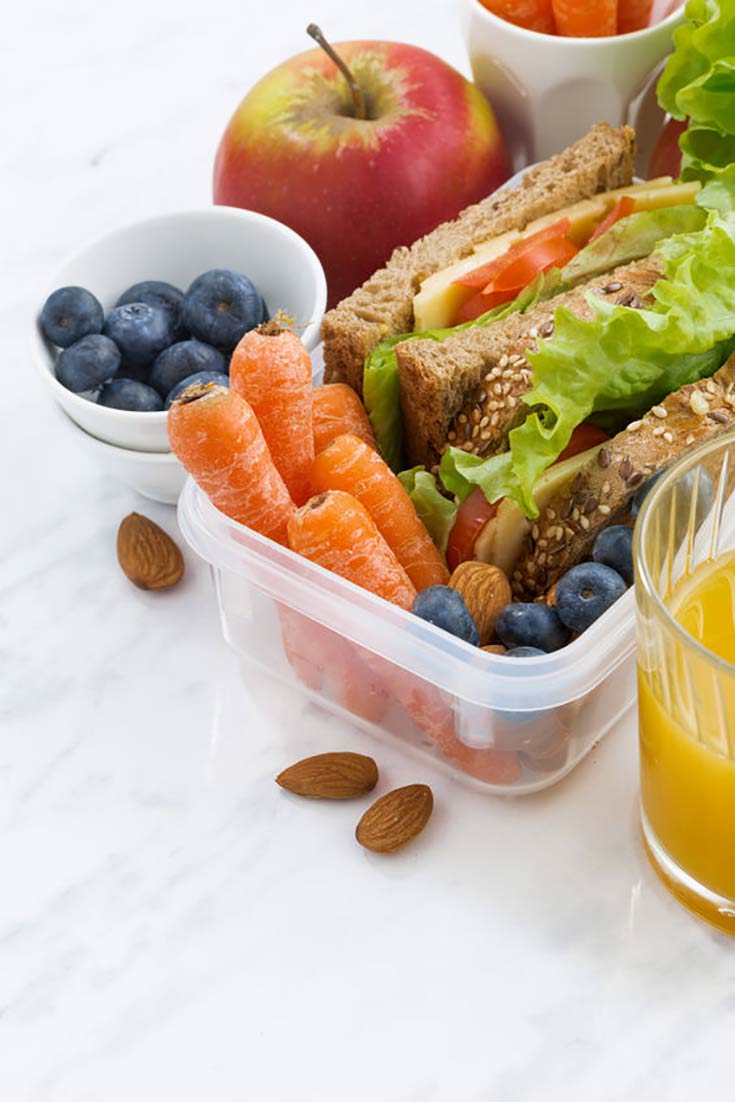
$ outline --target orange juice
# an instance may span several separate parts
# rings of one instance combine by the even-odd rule
[[[675,585],[665,602],[673,618],[691,637],[672,631],[659,661],[639,670],[639,705],[641,760],[641,794],[646,838],[654,865],[675,894],[700,915],[721,928],[735,933],[735,554],[730,553],[711,562],[705,562]],[[683,876],[667,876],[667,858]],[[691,643],[692,638],[725,663],[719,662]],[[687,891],[687,879],[695,881],[700,891]]]

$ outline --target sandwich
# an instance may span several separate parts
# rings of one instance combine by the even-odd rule
[[[408,248],[398,249],[383,269],[326,316],[323,329],[326,381],[345,381],[363,396],[383,455],[400,475],[451,567],[471,556],[504,568],[519,599],[538,599],[573,564],[586,557],[600,528],[625,518],[633,497],[648,479],[693,444],[734,427],[735,269],[735,168],[727,163],[731,141],[706,120],[707,163],[690,156],[680,180],[633,181],[634,132],[600,124],[568,150],[529,170],[516,187],[508,186]],[[688,88],[686,103],[694,134],[699,123],[681,41],[662,80],[670,112],[677,113],[677,81]],[[453,540],[457,526],[471,530],[471,547]]]

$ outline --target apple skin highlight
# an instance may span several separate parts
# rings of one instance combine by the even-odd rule
[[[453,219],[464,207],[487,196],[508,177],[510,170],[506,148],[490,106],[477,88],[439,58],[419,48],[399,43],[347,42],[336,46],[364,92],[369,118],[355,119],[351,95],[342,74],[320,49],[309,50],[283,63],[255,85],[238,106],[220,142],[214,169],[214,202],[262,212],[290,226],[312,245],[325,267],[332,306],[384,264],[396,246],[409,245],[444,221]]]

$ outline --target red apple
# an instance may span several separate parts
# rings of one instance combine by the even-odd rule
[[[342,43],[335,47],[363,93],[367,117],[360,120],[346,79],[326,54],[316,48],[288,60],[264,77],[241,102],[225,131],[217,153],[214,172],[214,202],[259,211],[292,227],[312,245],[325,267],[332,305],[381,267],[397,245],[407,245],[491,192],[510,175],[506,149],[491,109],[479,90],[443,61],[423,49],[404,44],[368,41]]]
[[[684,121],[669,118],[664,126],[652,156],[648,176],[650,180],[666,175],[677,178],[681,171],[682,155],[679,145],[679,138],[688,126],[688,120]]]

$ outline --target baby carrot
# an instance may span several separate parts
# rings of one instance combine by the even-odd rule
[[[554,34],[554,22],[552,12],[551,0],[481,0],[482,5],[501,18],[529,30],[550,34]]]
[[[456,735],[453,707],[434,685],[380,656],[371,653],[366,659],[400,707],[431,740],[444,756],[470,775],[487,783],[510,786],[522,775],[522,767],[517,753],[507,750],[477,749],[466,746]]]
[[[375,723],[381,722],[389,704],[389,700],[377,672],[368,667],[362,657],[362,649],[350,643],[337,633],[282,604],[277,604],[285,653],[290,665],[301,681],[321,696],[335,701],[357,717]]]
[[[416,596],[416,591],[405,571],[379,532],[374,521],[364,506],[348,493],[335,490],[318,495],[293,514],[288,521],[288,538],[291,549],[308,559],[399,606],[410,609]]]
[[[617,14],[618,0],[552,0],[554,17],[558,34],[571,37],[597,37],[614,36],[617,32]]]
[[[357,393],[348,385],[341,383],[332,383],[317,388],[313,390],[312,405],[314,445],[315,454],[319,454],[335,437],[348,432],[360,438],[372,447],[376,446],[372,428],[366,411]]]
[[[336,490],[351,493],[366,507],[382,535],[418,591],[432,585],[448,583],[449,574],[443,559],[417,514],[408,495],[398,479],[375,450],[354,435],[346,434],[334,439],[314,460],[311,477],[312,488],[315,493]]]
[[[295,508],[282,479],[275,467],[255,414],[246,401],[229,388],[196,384],[184,392],[169,410],[167,424],[171,447],[183,465],[220,511],[249,528],[282,544],[287,544],[287,523]]]
[[[650,22],[653,4],[653,0],[618,0],[618,34],[624,34],[636,31],[647,27]]]
[[[231,387],[251,405],[260,424],[275,464],[296,505],[304,504],[309,495],[309,472],[314,455],[312,425],[312,369],[309,355],[298,337],[272,320],[246,334],[235,349],[230,364]]]

